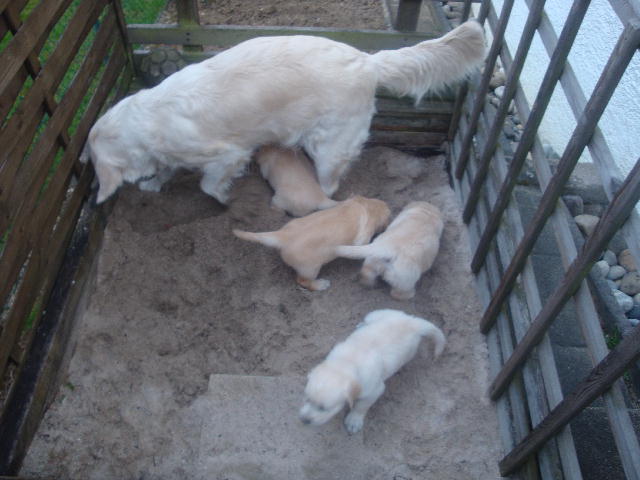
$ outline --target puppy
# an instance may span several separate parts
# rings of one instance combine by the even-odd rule
[[[300,149],[290,149],[273,146],[264,146],[258,150],[255,156],[260,168],[261,174],[269,183],[275,191],[272,201],[273,206],[284,210],[293,216],[303,216],[317,210],[326,209],[337,205],[336,201],[332,200],[325,195],[317,181],[313,170],[306,155]]]
[[[367,411],[383,393],[385,388],[384,381],[395,373],[414,356],[422,337],[429,337],[434,345],[435,358],[441,354],[446,342],[443,332],[427,320],[409,315],[401,311],[386,309],[371,312],[365,316],[364,320],[348,338],[334,347],[325,360],[310,372],[305,390],[305,400],[300,412],[300,418],[306,424],[320,425],[325,423],[342,409],[347,403],[350,410],[344,421],[348,433],[355,433],[361,430]]]
[[[375,110],[375,92],[378,87],[383,87],[400,96],[409,94],[418,100],[429,91],[435,91],[464,78],[483,62],[485,46],[482,26],[470,20],[438,39],[425,41],[411,47],[368,54],[345,44],[319,37],[303,36],[259,37],[241,43],[201,63],[190,65],[170,76],[154,88],[143,90],[120,101],[94,124],[89,135],[87,153],[82,159],[92,158],[99,183],[97,202],[104,202],[124,182],[135,182],[143,178],[142,188],[158,190],[175,169],[182,167],[202,172],[201,189],[223,203],[227,203],[229,186],[234,177],[240,176],[254,149],[267,144],[303,147],[313,160],[319,182],[325,194],[330,196],[337,190],[340,178],[359,153],[368,136],[369,125]]]
[[[361,273],[361,282],[372,287],[379,275],[391,286],[391,296],[400,300],[411,299],[415,294],[415,285],[423,273],[430,269],[437,255],[444,226],[441,212],[437,207],[426,202],[410,202],[382,234],[377,237],[371,244],[360,246],[340,246],[335,250],[338,256],[350,258],[365,258]]]
[[[361,245],[369,242],[372,236],[388,224],[390,211],[386,204],[380,200],[356,196],[329,209],[317,212],[289,222],[280,230],[272,232],[255,233],[233,230],[234,234],[239,238],[279,249],[282,260],[297,272],[297,283],[310,290],[326,290],[330,285],[329,280],[316,278],[323,265],[336,258],[336,247],[344,244]]]

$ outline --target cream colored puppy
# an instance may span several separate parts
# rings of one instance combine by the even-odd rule
[[[350,258],[365,258],[361,273],[361,282],[372,287],[376,279],[380,274],[384,280],[391,285],[391,296],[403,300],[412,298],[415,294],[415,285],[423,273],[430,269],[437,255],[444,226],[442,215],[437,207],[426,202],[411,202],[405,207],[384,232],[369,245],[357,246],[341,246],[336,249],[338,256]]]
[[[323,265],[336,258],[336,246],[345,244],[360,245],[369,242],[372,236],[388,224],[390,212],[384,201],[357,196],[340,203],[335,207],[292,220],[278,231],[255,233],[233,230],[234,234],[242,239],[259,243],[271,247],[279,249],[283,261],[297,272],[297,283],[311,290],[326,290],[330,285],[329,280],[316,278]]]
[[[300,149],[285,148],[271,145],[260,148],[255,155],[262,175],[272,187],[275,193],[272,199],[272,205],[285,211],[294,216],[303,216],[315,211],[330,208],[337,205],[337,202],[327,197],[320,187],[308,158]]]
[[[429,321],[395,310],[386,309],[371,312],[365,316],[364,320],[348,338],[334,347],[325,360],[310,372],[305,390],[305,400],[300,412],[300,418],[305,424],[321,425],[341,411],[345,404],[349,404],[350,410],[344,421],[348,433],[355,433],[361,430],[366,413],[385,390],[385,380],[394,374],[415,355],[422,337],[428,337],[433,342],[435,358],[441,354],[446,343],[444,333]]]

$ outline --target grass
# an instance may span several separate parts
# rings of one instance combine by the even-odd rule
[[[168,1],[166,0],[122,0],[122,5],[126,22],[130,24],[133,23],[155,23],[160,12],[163,11]]]
[[[41,312],[41,302],[39,299],[33,306],[31,311],[23,324],[23,333],[31,330],[35,324],[37,319]]]
[[[613,350],[621,341],[622,337],[618,329],[614,327],[612,333],[609,333],[605,334],[605,338],[607,346],[609,350]]]
[[[607,347],[610,351],[617,347],[617,346],[622,340],[622,336],[617,327],[614,327],[612,333],[605,333],[605,339]],[[623,375],[623,377],[627,385],[629,391],[633,391],[633,388],[631,388],[631,376],[630,371],[627,370]]]

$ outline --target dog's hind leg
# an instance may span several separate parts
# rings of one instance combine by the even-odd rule
[[[333,119],[330,127],[325,126],[318,129],[303,140],[303,146],[314,161],[319,183],[324,193],[329,197],[333,195],[338,188],[340,180],[351,164],[359,155],[363,145],[368,136],[369,125],[374,108],[372,103],[366,110],[364,114],[350,117],[348,121],[337,121]]]
[[[203,166],[203,176],[200,182],[200,186],[203,191],[217,199],[221,204],[227,204],[229,197],[228,191],[233,179],[242,175],[244,165],[250,161],[250,152],[229,150],[231,151],[218,155],[214,161],[210,161]]]
[[[358,398],[344,420],[344,424],[348,433],[353,434],[358,432],[362,429],[364,422],[364,418],[369,409],[378,399],[383,393],[385,389],[384,383],[380,382],[374,389],[365,396]]]

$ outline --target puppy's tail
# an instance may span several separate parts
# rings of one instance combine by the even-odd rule
[[[434,348],[434,355],[436,358],[440,356],[444,349],[446,344],[446,339],[442,330],[430,322],[426,320],[422,319],[424,323],[422,331],[422,336],[429,338],[433,342]]]
[[[428,91],[438,91],[447,85],[454,83],[465,78],[483,62],[485,54],[484,32],[482,26],[473,19],[464,23],[440,38],[422,42],[414,46],[395,50],[383,50],[369,57],[376,69],[378,77],[378,85],[386,88],[400,96],[409,95],[415,98],[417,104]]]
[[[391,258],[391,256],[377,245],[372,243],[367,245],[355,246],[349,246],[345,245],[336,247],[335,252],[337,256],[352,259],[361,259],[369,257],[381,258],[382,260]]]
[[[337,206],[340,202],[328,198],[324,200],[318,205],[318,209],[321,210],[328,209]]]
[[[276,232],[256,232],[258,233],[242,231],[234,228],[233,232],[238,238],[249,241],[253,242],[260,243],[268,247],[275,248],[280,248],[281,244]]]

